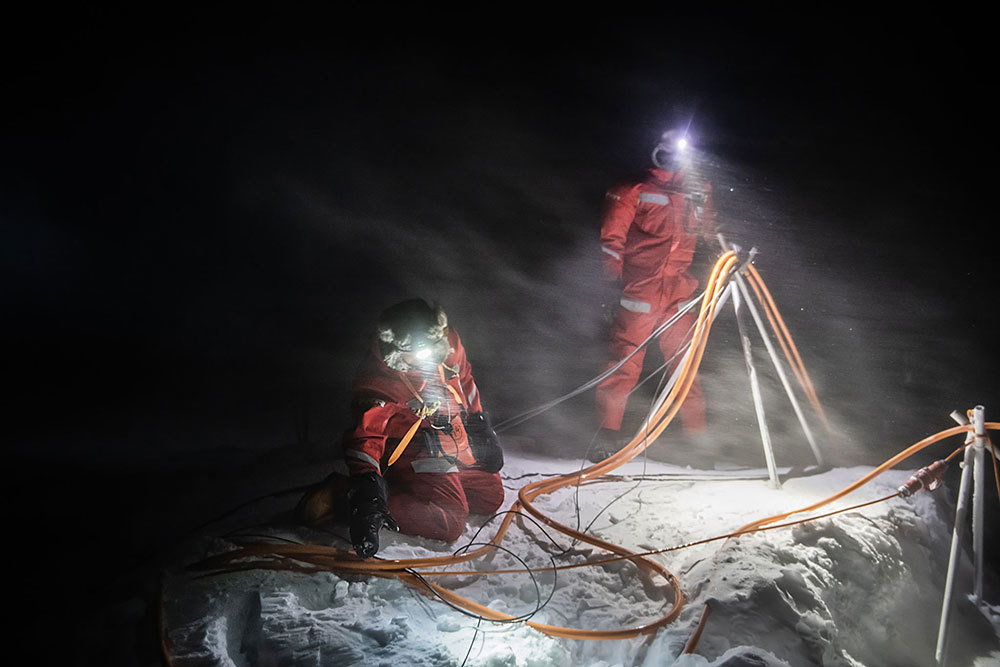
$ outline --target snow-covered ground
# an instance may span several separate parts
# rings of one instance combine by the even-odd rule
[[[883,503],[816,521],[654,556],[677,576],[688,600],[678,620],[651,636],[615,641],[585,641],[552,638],[522,624],[482,623],[394,579],[325,573],[314,575],[258,570],[196,579],[181,566],[243,542],[271,539],[345,546],[336,535],[289,526],[280,519],[289,499],[260,502],[217,523],[183,545],[164,582],[163,617],[166,643],[173,665],[480,665],[492,666],[610,665],[782,665],[905,666],[933,664],[954,510],[941,490]],[[787,479],[780,490],[769,488],[764,471],[701,471],[638,458],[616,471],[615,480],[540,497],[535,505],[563,524],[588,526],[591,533],[636,551],[651,551],[727,533],[753,520],[809,505],[861,478],[871,467],[837,468],[820,474]],[[465,597],[510,614],[553,625],[592,629],[634,628],[662,616],[673,603],[669,588],[643,579],[633,565],[621,563],[551,572],[546,567],[602,557],[603,553],[553,533],[558,548],[529,520],[514,524],[502,543],[507,550],[457,567],[486,570],[533,568],[534,575],[450,576],[434,580]],[[1000,665],[1000,608],[976,608],[968,598],[972,566],[965,558],[951,627],[949,665]],[[449,554],[469,542],[491,536],[499,520],[473,516],[462,539],[454,545],[383,532],[382,558]],[[576,470],[581,462],[540,456],[511,446],[504,472],[508,507],[521,486],[544,475]],[[893,470],[826,509],[846,507],[891,494],[913,471]],[[712,608],[695,654],[681,654],[707,601]],[[332,533],[346,535],[346,527],[331,526]]]

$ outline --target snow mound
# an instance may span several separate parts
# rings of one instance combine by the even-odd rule
[[[932,664],[951,534],[951,510],[940,491],[886,502],[794,526],[654,555],[678,578],[688,600],[678,620],[651,636],[615,641],[586,641],[551,638],[521,623],[501,624],[476,619],[393,578],[257,570],[198,578],[178,567],[166,576],[163,609],[165,643],[175,665],[471,665],[497,667],[676,665],[680,667],[810,665],[853,667]],[[780,490],[769,488],[764,471],[702,472],[649,461],[632,461],[618,471],[611,481],[540,497],[535,505],[563,524],[584,526],[599,537],[638,551],[662,549],[730,532],[753,520],[806,506],[843,488],[872,470],[864,466],[787,479]],[[549,567],[595,559],[608,555],[519,518],[497,550],[483,560],[448,568],[460,572],[433,578],[434,582],[491,608],[542,623],[589,629],[619,629],[642,625],[661,617],[674,602],[669,586],[643,578],[627,561],[554,572]],[[957,595],[950,639],[949,665],[1000,665],[1000,608],[973,605],[965,595]],[[500,520],[473,516],[461,540],[451,544],[383,532],[382,558],[449,555],[467,543],[491,538]],[[580,462],[514,455],[504,470],[508,508],[519,487],[544,475],[575,470]],[[273,523],[243,540],[277,539],[346,546],[336,535]],[[912,471],[890,471],[824,511],[887,496],[906,480]],[[231,548],[240,541],[204,535],[191,543],[187,562]],[[711,610],[695,654],[682,654],[707,602]],[[477,576],[460,571],[525,568],[534,574]],[[959,591],[967,590],[970,564],[963,560]]]

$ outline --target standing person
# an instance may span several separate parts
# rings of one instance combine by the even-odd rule
[[[485,411],[458,332],[449,326],[444,311],[416,298],[393,305],[380,316],[370,352],[354,382],[352,404],[355,425],[344,435],[343,447],[348,476],[331,475],[323,487],[305,496],[298,507],[299,520],[314,525],[334,517],[340,509],[349,518],[351,541],[359,557],[370,558],[379,550],[379,531],[384,527],[428,538],[454,542],[461,535],[469,513],[495,513],[505,498],[499,472],[503,465],[503,452]]]
[[[634,388],[642,371],[645,349],[635,350],[652,332],[694,297],[700,283],[689,272],[699,236],[711,240],[715,225],[710,186],[691,174],[686,136],[672,129],[663,134],[652,152],[653,165],[638,179],[615,186],[607,192],[601,227],[601,238],[605,276],[620,286],[622,295],[611,326],[607,370],[635,351],[624,365],[600,384],[596,392],[597,437],[591,452],[591,460],[598,461],[616,452],[627,441],[620,434],[629,392]],[[698,314],[690,310],[658,337],[658,344],[666,361],[676,356],[668,368],[671,372],[683,356],[678,355]],[[699,382],[696,378],[679,412],[683,432],[688,435],[700,434],[705,428],[705,405]]]

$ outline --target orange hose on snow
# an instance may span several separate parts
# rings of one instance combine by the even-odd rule
[[[205,559],[191,567],[195,569],[227,571],[244,567],[237,561],[249,558],[278,558],[269,565],[279,569],[300,569],[303,562],[334,571],[390,575],[414,585],[418,583],[417,576],[407,570],[460,563],[483,556],[502,540],[516,512],[522,508],[542,522],[571,537],[627,558],[648,575],[658,575],[666,579],[674,594],[673,606],[660,618],[641,626],[616,630],[587,630],[549,625],[527,620],[525,624],[550,636],[578,639],[603,640],[623,639],[651,633],[677,619],[684,604],[684,597],[677,579],[662,565],[646,557],[638,556],[625,548],[575,530],[548,517],[531,504],[537,497],[575,484],[584,483],[619,467],[639,453],[665,429],[689,391],[704,351],[716,306],[737,259],[734,253],[728,252],[715,264],[702,303],[692,340],[692,352],[686,356],[677,382],[649,423],[656,424],[647,434],[640,434],[613,456],[584,470],[529,484],[522,488],[513,506],[488,544],[460,555],[394,560],[361,560],[335,548],[312,545],[288,545],[254,544]],[[427,586],[436,594],[456,605],[492,620],[515,620],[514,617],[492,610],[438,586],[419,581],[419,586]]]
[[[542,523],[564,534],[617,555],[619,560],[630,560],[646,575],[663,577],[674,592],[672,606],[661,617],[641,626],[616,630],[588,630],[550,625],[524,619],[525,624],[549,636],[593,640],[617,640],[652,633],[677,619],[685,601],[679,582],[666,568],[648,557],[569,527],[547,516],[532,504],[538,497],[570,486],[587,484],[625,464],[641,452],[663,432],[677,413],[693,382],[704,353],[718,300],[737,262],[736,255],[730,251],[721,256],[713,268],[697,319],[689,353],[685,356],[677,381],[663,402],[647,422],[648,426],[615,454],[585,469],[530,483],[520,489],[516,500],[488,544],[456,555],[405,559],[358,559],[354,554],[329,546],[286,544],[251,544],[207,558],[189,567],[198,570],[213,570],[220,573],[260,568],[307,572],[326,571],[364,573],[380,576],[393,576],[412,586],[428,589],[445,600],[484,618],[496,621],[515,621],[519,619],[467,599],[449,590],[423,580],[415,570],[467,562],[484,556],[502,541],[516,513],[522,509]],[[856,489],[899,461],[940,439],[969,428],[955,427],[924,440],[897,455],[861,480],[823,501],[804,508],[750,523],[734,533],[745,532],[824,505]],[[791,354],[801,366],[801,361],[792,344]],[[760,279],[751,265],[750,270],[756,281]],[[778,315],[779,327],[788,335]]]

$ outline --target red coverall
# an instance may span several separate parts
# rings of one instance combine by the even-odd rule
[[[693,298],[699,282],[688,272],[699,234],[707,236],[715,229],[707,183],[699,198],[684,190],[684,173],[651,168],[642,180],[617,186],[607,192],[601,230],[601,239],[606,277],[622,282],[623,291],[610,336],[610,360],[606,370],[628,355],[662,323],[677,313],[678,308]],[[635,387],[642,370],[645,349],[641,349],[618,370],[599,385],[596,392],[598,427],[615,430],[621,429],[628,393]],[[697,377],[678,413],[685,433],[699,433],[705,426],[705,405],[699,382]],[[670,359],[685,342],[689,330],[697,318],[697,311],[691,310],[659,336],[658,342],[665,359]],[[683,357],[679,354],[670,367],[671,372]]]
[[[505,499],[500,474],[468,469],[474,462],[462,418],[462,412],[474,414],[482,411],[479,394],[458,333],[449,327],[448,338],[451,351],[435,373],[427,374],[416,371],[402,372],[389,368],[382,359],[377,338],[353,386],[356,423],[344,440],[345,461],[352,476],[373,471],[382,474],[388,486],[388,507],[402,532],[452,542],[462,534],[469,513],[491,513],[496,511]],[[398,444],[419,419],[420,425],[404,451],[390,467],[388,462]],[[437,401],[442,403],[435,414],[422,418],[416,412]]]

